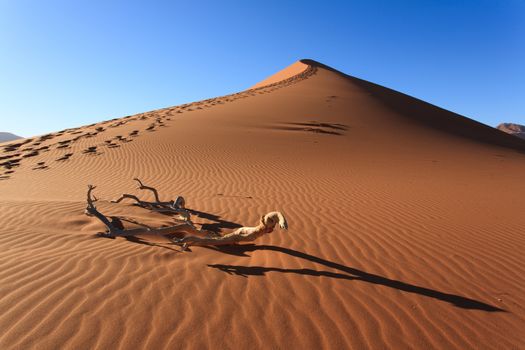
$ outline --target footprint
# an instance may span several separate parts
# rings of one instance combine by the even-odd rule
[[[131,140],[129,140],[126,138],[120,135],[118,135],[113,139],[115,139],[121,142],[131,142]]]
[[[97,152],[97,146],[91,146],[86,149],[82,151],[82,153],[87,154],[96,154]]]
[[[23,158],[27,158],[32,157],[39,155],[39,152],[38,151],[34,151],[30,153],[22,156]]]
[[[14,159],[1,163],[0,162],[0,166],[2,166],[7,169],[12,169],[12,168],[20,166],[20,160],[22,159]]]
[[[14,154],[0,157],[0,161],[1,160],[9,159],[15,157],[20,156],[20,153],[16,153],[18,154]]]
[[[60,158],[56,159],[56,161],[65,161],[69,159],[73,154],[74,153],[68,153],[66,154]]]
[[[38,140],[38,142],[43,142],[47,140],[53,139],[54,138],[54,134],[48,134],[41,136]]]
[[[46,165],[45,166],[45,162],[38,162],[36,166],[31,170],[40,170],[46,169],[50,168]]]
[[[38,162],[37,164],[36,162],[36,167],[33,168],[33,170],[42,169],[46,169],[47,167],[46,162]]]

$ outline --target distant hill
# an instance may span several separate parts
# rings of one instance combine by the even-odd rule
[[[5,132],[0,132],[0,142],[3,142],[10,141],[22,138],[22,137],[15,135],[11,133]]]
[[[525,139],[525,126],[523,125],[511,123],[502,123],[495,127],[499,130],[524,139]]]

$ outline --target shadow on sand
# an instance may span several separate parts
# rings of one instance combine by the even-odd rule
[[[401,281],[390,279],[347,266],[292,249],[277,246],[265,245],[250,245],[211,247],[210,248],[225,253],[240,256],[249,256],[245,253],[260,250],[272,251],[277,252],[313,262],[340,271],[334,272],[310,269],[291,269],[270,267],[252,266],[220,265],[222,264],[207,265],[211,267],[227,273],[245,277],[252,276],[263,276],[268,272],[275,272],[296,274],[312,276],[322,276],[331,278],[361,281],[396,289],[402,291],[421,295],[446,302],[463,309],[480,310],[490,312],[507,312],[497,307],[475,300],[457,295],[446,293],[431,289],[409,284]]]
[[[221,219],[221,217],[213,214],[200,211],[194,209],[190,209],[186,208],[191,214],[210,221],[214,221],[214,223],[204,224],[202,225],[202,229],[212,231],[218,233],[222,232],[223,229],[234,229],[242,227],[240,224],[233,222]]]

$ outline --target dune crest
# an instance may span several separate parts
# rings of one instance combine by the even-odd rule
[[[301,73],[311,66],[301,61],[298,61],[294,63],[258,83],[252,86],[250,89],[254,89],[258,88],[275,83],[277,83],[286,79],[291,78]]]

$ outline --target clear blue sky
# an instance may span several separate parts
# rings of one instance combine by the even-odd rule
[[[505,121],[525,123],[525,0],[430,1],[214,1],[138,1],[0,0],[0,130],[30,136],[238,91],[246,88],[301,58],[312,58],[344,72],[406,93],[490,125]]]

